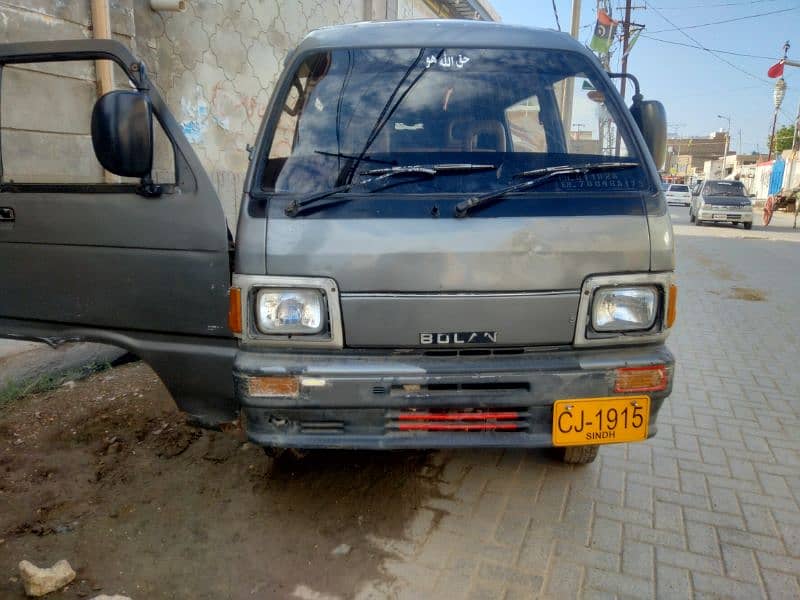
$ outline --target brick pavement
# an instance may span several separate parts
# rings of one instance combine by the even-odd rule
[[[669,343],[679,362],[673,394],[660,414],[657,437],[642,444],[604,446],[596,463],[585,467],[562,466],[543,452],[507,451],[453,451],[434,454],[441,497],[430,498],[409,524],[405,540],[371,540],[392,554],[382,566],[392,583],[373,583],[360,590],[359,597],[438,598],[686,598],[800,598],[800,367],[798,363],[800,316],[796,310],[800,287],[800,232],[787,231],[782,220],[765,232],[689,226],[685,209],[673,209],[678,247],[680,298],[678,324]]]

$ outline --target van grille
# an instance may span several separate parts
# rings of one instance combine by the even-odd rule
[[[426,356],[439,356],[443,357],[462,356],[489,356],[516,355],[526,353],[526,348],[482,348],[458,349],[439,349],[425,350],[421,353]]]
[[[406,396],[410,394],[421,394],[430,395],[439,393],[444,394],[451,392],[526,392],[530,391],[530,382],[476,382],[474,383],[447,383],[425,384],[396,384],[391,386],[390,395],[395,396]]]
[[[530,415],[526,408],[512,407],[494,407],[490,408],[447,409],[433,408],[414,408],[388,411],[386,419],[386,431],[415,432],[520,432],[528,429]]]

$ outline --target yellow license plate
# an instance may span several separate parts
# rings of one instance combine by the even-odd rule
[[[623,397],[609,397],[559,400],[554,403],[552,437],[554,446],[588,445],[640,441],[647,438],[650,404],[650,398],[646,396],[627,396]]]

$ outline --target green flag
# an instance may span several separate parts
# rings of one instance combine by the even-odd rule
[[[628,46],[627,51],[625,54],[626,56],[629,55],[640,35],[644,27],[639,27],[632,31],[629,38]]]
[[[616,32],[617,22],[611,19],[609,15],[601,8],[598,12],[598,16],[593,36],[589,45],[592,50],[599,53],[605,53],[609,52],[612,43]]]

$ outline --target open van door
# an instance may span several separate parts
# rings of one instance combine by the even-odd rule
[[[222,207],[207,175],[158,91],[148,82],[145,68],[121,43],[101,40],[0,44],[0,336],[57,343],[64,341],[96,341],[117,345],[141,357],[159,374],[180,407],[200,422],[210,425],[235,418],[231,366],[236,344],[226,325],[231,246]],[[112,60],[129,81],[97,100],[92,72],[76,66],[100,59]],[[153,125],[160,128],[173,173],[157,178],[152,166]]]

